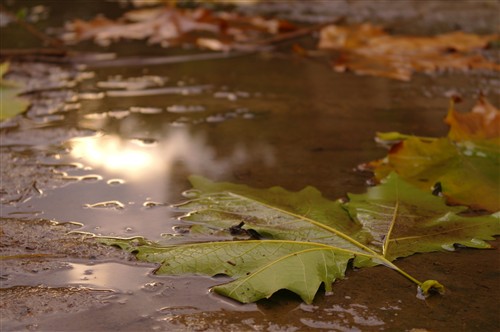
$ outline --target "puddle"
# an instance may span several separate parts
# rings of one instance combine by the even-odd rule
[[[409,83],[332,72],[326,65],[296,57],[287,50],[264,54],[247,54],[236,57],[208,56],[193,62],[167,63],[155,60],[142,66],[130,66],[111,61],[94,67],[79,67],[22,63],[10,77],[29,83],[26,96],[34,104],[26,114],[1,124],[2,184],[0,217],[80,223],[80,230],[97,234],[128,237],[141,235],[156,241],[183,228],[173,204],[185,200],[190,193],[189,175],[198,174],[219,181],[229,181],[264,188],[278,185],[290,190],[299,190],[309,185],[316,187],[328,198],[336,199],[350,192],[364,192],[369,175],[354,170],[358,164],[381,157],[387,152],[374,143],[375,132],[395,131],[426,136],[443,136],[448,128],[441,122],[446,114],[450,91],[459,92],[470,104],[478,90],[487,91],[491,100],[498,100],[499,78],[485,74],[441,73],[435,76],[417,75]],[[209,287],[223,280],[204,277],[165,277],[152,275],[153,266],[112,261],[93,263],[87,260],[62,259],[61,268],[30,274],[19,273],[1,281],[3,289],[17,286],[78,287],[115,291],[103,307],[36,317],[38,330],[59,330],[63,323],[66,330],[117,330],[302,331],[306,330],[363,331],[426,329],[440,331],[450,327],[455,330],[493,330],[499,326],[496,305],[498,294],[495,252],[462,251],[444,254],[416,255],[400,262],[411,273],[422,274],[422,266],[431,266],[426,277],[439,280],[452,290],[438,305],[416,299],[414,286],[387,270],[375,268],[353,272],[335,285],[333,294],[320,293],[312,306],[306,306],[287,292],[257,304],[241,305],[208,292]],[[418,5],[419,11],[400,9],[401,3],[374,16],[380,21],[389,20],[396,31],[407,32],[417,28],[400,23],[409,19],[423,25],[433,24],[425,30],[446,30],[459,18],[432,11],[444,7],[443,3],[433,1]],[[334,7],[358,21],[371,16],[374,8],[367,2],[337,1],[330,6],[323,2],[325,16]],[[282,11],[285,16],[322,19],[316,8],[298,2],[293,7],[277,4],[257,6],[260,11]],[[125,56],[134,56],[144,44],[129,43],[109,47]],[[69,18],[66,5],[47,5],[53,21]],[[93,11],[112,11],[116,3],[103,3],[101,8],[79,8],[84,17],[93,17]],[[459,20],[474,32],[486,29],[482,20]],[[6,325],[8,330],[26,329],[28,323],[13,319]],[[146,48],[153,55],[164,55],[165,49]],[[482,1],[482,14],[491,17]],[[448,254],[459,260],[451,264]],[[454,14],[462,5],[452,7]]]
[[[182,199],[181,194],[186,188],[187,177],[191,174],[201,174],[213,178],[222,178],[234,168],[243,165],[252,157],[252,161],[272,166],[274,159],[272,148],[264,143],[253,142],[251,146],[234,145],[228,155],[218,156],[215,148],[208,143],[206,136],[190,132],[188,128],[167,126],[164,137],[153,139],[125,139],[119,136],[102,134],[81,138],[76,138],[66,142],[68,153],[58,155],[57,160],[50,158],[45,159],[45,165],[56,168],[58,177],[67,184],[53,191],[42,192],[20,204],[4,207],[1,216],[35,216],[60,221],[70,221],[84,224],[81,230],[103,235],[124,236],[145,236],[151,239],[158,239],[162,233],[173,232],[172,228],[177,222],[174,210],[169,206]]]
[[[8,280],[2,280],[1,287],[9,287],[27,285],[41,285],[47,287],[62,287],[66,286],[79,287],[85,287],[106,290],[114,290],[120,292],[125,292],[136,291],[137,285],[141,285],[147,277],[151,270],[151,265],[147,266],[130,266],[118,263],[81,264],[79,263],[67,263],[65,267],[60,269],[59,271],[46,273],[42,271],[32,275],[20,274],[10,274]]]
[[[130,265],[112,262],[89,264],[70,262],[57,271],[45,272],[41,271],[35,274],[11,274],[7,280],[2,280],[1,287],[6,288],[19,286],[34,285],[48,289],[56,289],[60,287],[71,287],[75,289],[86,289],[94,291],[107,291],[106,300],[106,305],[97,311],[93,310],[67,314],[64,320],[64,330],[80,330],[84,325],[86,330],[106,330],[113,329],[128,330],[152,328],[156,325],[162,327],[174,325],[177,316],[198,312],[227,311],[256,311],[256,305],[244,305],[223,301],[217,301],[216,296],[206,291],[212,286],[222,281],[206,277],[158,277],[151,274],[152,265],[141,264]],[[35,323],[37,330],[59,330],[61,322],[60,318],[55,315],[45,315],[35,319],[26,319],[21,323],[10,322],[3,326],[9,330],[17,330]]]

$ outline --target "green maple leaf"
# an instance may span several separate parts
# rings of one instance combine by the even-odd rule
[[[455,244],[481,249],[490,248],[489,244],[483,240],[494,240],[493,235],[500,234],[500,213],[485,216],[467,217],[459,215],[468,209],[463,206],[446,206],[442,197],[435,196],[404,181],[396,173],[392,173],[384,179],[382,184],[368,189],[367,193],[360,195],[349,194],[349,200],[345,205],[353,219],[364,226],[373,236],[372,244],[375,250],[391,261],[397,258],[411,255],[418,252],[430,252],[444,250],[453,250]]]
[[[442,250],[456,243],[481,248],[489,247],[485,240],[492,240],[492,235],[500,233],[498,215],[475,217],[462,217],[457,215],[463,208],[448,208],[443,200],[412,186],[393,174],[382,184],[369,190],[365,195],[350,195],[351,201],[346,204],[324,198],[316,189],[309,187],[299,192],[289,192],[281,188],[256,189],[246,186],[227,183],[215,183],[199,177],[191,177],[193,187],[199,190],[199,196],[178,207],[188,213],[183,219],[189,223],[202,225],[227,232],[236,225],[245,230],[256,232],[262,236],[261,240],[222,241],[163,246],[140,239],[102,239],[106,244],[116,245],[136,254],[138,259],[161,264],[155,273],[176,275],[189,274],[203,274],[210,275],[225,274],[234,278],[231,282],[214,287],[215,292],[245,303],[267,298],[280,289],[287,289],[297,293],[306,303],[311,303],[322,282],[329,292],[335,279],[342,278],[350,261],[358,268],[382,264],[399,272],[417,284],[425,293],[433,290],[442,290],[442,286],[432,279],[422,283],[397,267],[391,260],[418,252]],[[419,211],[425,212],[420,216]]]
[[[4,74],[8,71],[8,63],[2,63],[0,66],[0,121],[4,120],[17,114],[24,112],[27,108],[29,104],[26,100],[18,97],[18,95],[22,90],[18,85],[12,82],[3,79]]]

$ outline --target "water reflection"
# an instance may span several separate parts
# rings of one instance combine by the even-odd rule
[[[75,158],[82,160],[86,163],[98,167],[102,166],[107,170],[112,172],[127,173],[129,177],[141,176],[143,174],[147,174],[146,170],[151,167],[155,166],[154,159],[154,154],[130,143],[117,136],[108,136],[101,135],[93,137],[78,138],[71,141],[71,155]]]
[[[116,135],[99,135],[74,139],[68,142],[71,150],[70,155],[80,162],[95,168],[103,169],[107,173],[118,175],[128,180],[138,180],[152,178],[157,178],[161,174],[167,178],[172,176],[176,165],[180,164],[190,173],[204,174],[217,177],[229,172],[232,167],[246,162],[249,158],[260,159],[270,166],[274,163],[274,154],[271,147],[263,143],[251,148],[240,145],[236,145],[230,155],[218,157],[216,149],[208,144],[206,137],[202,133],[192,134],[187,127],[175,127],[168,130],[166,136],[158,141],[154,139],[126,139]]]
[[[275,160],[273,150],[267,145],[258,141],[244,145],[230,141],[226,142],[224,149],[210,141],[209,137],[202,128],[197,128],[165,126],[163,133],[155,133],[154,137],[126,138],[117,134],[100,134],[72,139],[66,143],[68,154],[61,154],[49,163],[61,177],[67,181],[67,185],[44,193],[21,204],[3,209],[2,215],[32,216],[34,214],[41,217],[61,222],[71,221],[83,224],[82,230],[102,235],[127,236],[141,235],[151,239],[161,239],[161,234],[174,232],[172,228],[178,224],[177,215],[170,205],[184,199],[182,192],[189,188],[188,175],[198,174],[217,180],[226,180],[233,175],[233,170],[249,161],[271,166]],[[79,165],[79,167],[61,168],[60,165]]]

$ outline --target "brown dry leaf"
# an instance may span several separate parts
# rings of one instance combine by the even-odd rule
[[[238,43],[251,43],[268,36],[295,29],[295,26],[288,22],[276,19],[267,19],[255,16],[243,16],[235,13],[215,12],[205,9],[183,10],[168,6],[133,10],[126,13],[116,21],[99,16],[89,21],[75,20],[66,24],[62,39],[68,43],[74,43],[91,39],[102,46],[106,46],[113,42],[123,39],[147,40],[151,44],[159,44],[165,48],[182,42],[188,42],[210,49],[227,51]]]
[[[351,70],[359,74],[386,77],[407,81],[411,78],[412,72],[419,72],[432,73],[444,70],[462,70],[475,69],[500,70],[500,64],[491,61],[478,54],[470,53],[476,50],[487,47],[490,42],[499,39],[499,35],[486,35],[482,36],[460,32],[447,33],[431,37],[401,36],[392,36],[385,33],[381,27],[368,24],[362,24],[357,26],[345,27],[330,25],[322,29],[318,46],[321,49],[334,49],[342,52],[333,65],[335,70],[340,72]]]
[[[387,35],[381,27],[372,25],[368,23],[358,25],[347,27],[348,26],[329,25],[323,28],[320,32],[320,36],[318,48],[323,49],[355,49],[366,45],[374,38]]]
[[[196,11],[182,12],[166,6],[156,8],[135,10],[128,12],[121,18],[116,21],[110,20],[101,15],[90,21],[76,20],[67,24],[65,28],[67,32],[62,36],[65,41],[69,43],[75,43],[84,40],[92,39],[97,43],[103,46],[107,46],[112,42],[122,39],[134,39],[139,40],[147,38],[149,43],[167,46],[174,40],[194,30],[201,31],[208,31],[214,33],[219,33],[219,28],[217,25],[200,22],[204,15],[204,11]]]

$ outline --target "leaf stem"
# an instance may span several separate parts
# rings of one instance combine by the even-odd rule
[[[403,275],[405,277],[410,280],[416,284],[420,287],[422,284],[422,282],[421,282],[407,273],[403,270],[401,269],[393,263],[381,256],[381,260],[385,261],[384,262],[383,265],[387,266]]]
[[[305,216],[297,214],[293,212],[273,206],[258,200],[240,195],[232,192],[228,192],[229,194],[237,197],[243,200],[251,200],[263,205],[271,209],[276,210],[280,212],[308,222],[316,226],[324,229],[331,232],[345,240],[366,251],[370,253],[372,257],[380,261],[380,263],[391,268],[395,270],[419,286],[423,284],[422,283],[398,267],[393,263],[383,256],[349,236],[333,228],[318,222]],[[396,205],[397,210],[398,205]]]

